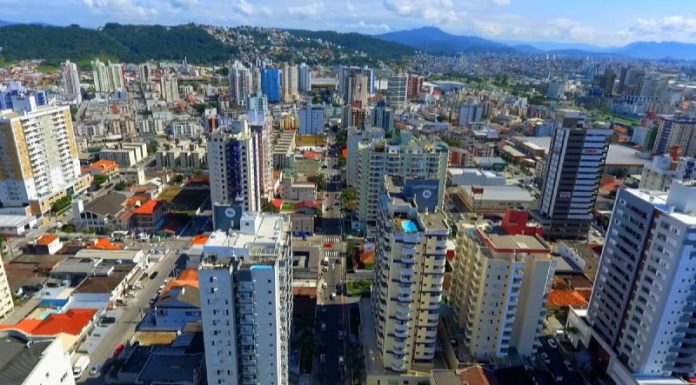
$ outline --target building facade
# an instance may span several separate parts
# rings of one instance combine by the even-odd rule
[[[75,103],[79,105],[82,101],[82,97],[80,85],[79,73],[76,64],[71,62],[69,60],[62,64],[62,75],[63,81],[65,88],[65,95],[66,99]]]
[[[407,96],[408,74],[403,73],[401,74],[395,74],[389,77],[387,87],[387,99],[392,107],[396,108],[397,110],[406,108],[407,102]]]
[[[261,71],[261,88],[262,92],[267,98],[268,102],[277,103],[281,101],[281,72],[279,69],[271,68],[262,68]]]
[[[300,122],[299,131],[299,135],[320,135],[324,130],[324,108],[321,106],[314,106],[309,104],[299,109],[299,118]]]
[[[235,61],[229,69],[228,77],[229,83],[229,92],[230,100],[233,101],[239,105],[245,105],[249,96],[252,94],[252,78],[251,73],[240,61]]]

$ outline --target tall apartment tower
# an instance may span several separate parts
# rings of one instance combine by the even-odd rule
[[[369,137],[361,140],[357,147],[357,162],[354,166],[358,171],[355,179],[359,202],[358,217],[364,228],[371,227],[378,217],[378,198],[382,179],[387,175],[397,175],[407,178],[417,178],[434,179],[439,181],[438,202],[441,206],[444,199],[444,187],[446,182],[449,153],[447,145],[440,142],[432,143],[413,139],[396,144],[388,140]],[[402,132],[402,137],[407,136]],[[348,158],[352,158],[350,152]]]
[[[324,107],[319,105],[314,106],[309,104],[299,109],[298,113],[300,122],[299,131],[299,135],[320,135],[324,129]]]
[[[95,92],[100,93],[108,93],[113,91],[113,87],[111,83],[109,71],[105,63],[101,62],[98,58],[90,62],[91,63],[93,74],[93,79]]]
[[[0,320],[4,319],[7,316],[14,310],[13,298],[13,294],[10,288],[4,266],[3,264],[0,264]]]
[[[471,127],[472,125],[481,121],[483,114],[483,106],[476,102],[469,102],[461,105],[459,113],[458,122],[459,126],[464,127]]]
[[[281,101],[281,72],[279,69],[271,68],[262,68],[261,71],[261,88],[263,93],[267,98],[269,102],[273,103],[277,103]]]
[[[312,74],[311,67],[305,63],[301,63],[298,67],[298,88],[300,92],[307,92],[311,91],[311,86]]]
[[[587,321],[592,327],[592,335],[609,355],[607,373],[618,384],[638,384],[632,379],[656,377],[666,384],[684,383],[679,378],[696,377],[696,354],[693,349],[696,336],[695,307],[696,289],[694,273],[696,269],[695,247],[696,231],[696,187],[674,181],[668,192],[637,190],[620,190],[617,195],[587,314]]]
[[[512,347],[522,356],[529,357],[535,353],[538,338],[541,332],[546,311],[546,300],[551,287],[555,267],[550,248],[540,237],[525,235],[492,235],[474,227],[461,227],[457,239],[457,257],[453,270],[453,280],[449,303],[453,308],[458,323],[466,332],[466,344],[471,355],[478,359],[506,357]]]
[[[246,119],[232,121],[228,127],[221,128],[213,132],[208,140],[208,162],[211,185],[211,199],[213,203],[228,204],[239,204],[246,211],[260,211],[261,206],[260,197],[260,174],[261,168],[259,156],[259,149],[258,136],[252,132]]]
[[[544,233],[550,240],[563,239],[575,239],[579,240],[587,238],[600,180],[608,149],[608,139],[612,134],[611,130],[590,128],[583,111],[559,110],[555,123],[554,131],[545,171],[546,178],[544,182],[539,209],[532,213],[544,226]]]
[[[652,163],[644,166],[639,185],[640,190],[648,190],[667,191],[671,185],[673,180],[678,180],[683,182],[687,182],[696,178],[696,159],[687,157],[678,157],[678,148],[673,148],[670,155],[666,154],[653,157]]]
[[[292,252],[290,223],[283,216],[258,213],[243,213],[239,223],[233,225],[239,229],[227,233],[219,231],[212,233],[203,248],[203,258],[199,271],[200,297],[208,383],[227,385],[285,385],[289,384],[288,373],[289,340],[293,308],[292,285]]]
[[[251,79],[251,94],[262,93],[262,89],[261,70],[259,67],[252,67],[251,69],[250,67]]]
[[[41,106],[20,112],[4,111],[0,112],[0,201],[4,207],[22,206],[29,205],[35,214],[47,213],[55,201],[64,196],[69,191],[82,191],[87,186],[77,186],[82,179],[80,165],[70,111],[67,106]]]
[[[423,370],[421,365],[427,366],[432,364],[437,337],[437,328],[446,260],[446,247],[449,231],[445,216],[438,210],[433,211],[437,206],[436,193],[426,187],[421,189],[421,184],[437,187],[438,180],[404,180],[400,178],[386,176],[382,185],[382,193],[380,198],[374,278],[372,289],[372,299],[377,338],[377,346],[381,354],[385,369],[402,372],[414,369]]]
[[[387,132],[391,132],[394,127],[394,119],[395,117],[393,111],[387,105],[384,101],[380,101],[373,109],[370,119],[371,126],[375,127],[379,127]]]
[[[178,86],[178,81],[175,77],[165,76],[160,79],[161,93],[162,97],[166,102],[171,103],[176,101],[180,99],[179,91]]]
[[[126,84],[125,79],[123,73],[123,65],[120,63],[114,63],[108,62],[108,70],[111,87],[113,91],[120,91],[126,89]]]
[[[228,75],[229,85],[229,93],[230,99],[240,105],[245,105],[248,97],[251,95],[252,83],[252,78],[251,73],[240,61],[236,61],[230,66]]]
[[[79,73],[76,64],[71,62],[68,60],[62,64],[62,76],[65,87],[65,95],[68,100],[73,101],[77,104],[81,104],[82,100],[80,85]]]
[[[273,175],[272,142],[271,137],[273,134],[272,120],[268,106],[267,98],[262,93],[258,93],[248,98],[247,106],[246,110],[250,128],[257,137],[258,147],[258,157],[260,165],[259,179],[259,183],[261,190],[261,195],[268,198],[272,195],[273,187]]]
[[[682,154],[688,157],[696,157],[696,118],[685,115],[675,115],[671,116],[660,116],[659,119],[657,135],[654,143],[653,154],[660,155],[666,153],[674,146],[679,145],[683,149]]]
[[[283,98],[284,103],[291,103],[299,97],[298,90],[298,70],[296,65],[289,65],[288,63],[284,63],[283,68],[283,78],[282,82]]]
[[[390,103],[390,105],[396,109],[404,109],[407,104],[407,96],[408,74],[402,73],[398,74],[394,74],[388,78],[387,93],[387,98]]]

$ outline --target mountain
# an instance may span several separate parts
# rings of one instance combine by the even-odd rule
[[[696,44],[684,43],[669,41],[667,42],[638,42],[632,43],[614,50],[615,53],[630,57],[652,59],[666,59],[689,60],[696,60]]]
[[[4,20],[0,20],[0,27],[11,25],[24,24],[42,26],[49,26],[50,24],[42,22],[38,22],[22,23],[15,22]]]
[[[376,38],[372,36],[355,33],[340,33],[333,31],[285,30],[296,37],[314,39],[320,39],[349,49],[363,52],[369,56],[376,56],[384,58],[395,59],[414,54],[414,49],[405,44]]]
[[[514,49],[504,44],[474,36],[460,36],[447,33],[436,27],[423,27],[418,29],[390,32],[374,36],[380,39],[406,45],[426,52],[442,54],[454,54],[460,52],[497,52],[501,53],[510,52],[515,52]]]

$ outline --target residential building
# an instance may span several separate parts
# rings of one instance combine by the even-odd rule
[[[171,134],[178,137],[184,137],[188,138],[195,139],[199,138],[203,132],[203,128],[201,124],[197,121],[193,120],[176,120],[171,122]]]
[[[154,305],[152,310],[145,320],[150,322],[143,322],[145,329],[181,331],[190,323],[196,323],[201,321],[201,306],[200,302],[201,298],[199,287],[198,270],[194,269],[186,269],[177,278],[169,281],[163,289]]]
[[[180,143],[179,145],[173,146],[166,146],[164,150],[158,151],[155,158],[156,167],[160,168],[201,169],[207,167],[207,148],[204,146],[200,146],[194,143]]]
[[[85,204],[81,199],[76,199],[72,201],[72,208],[73,222],[78,230],[98,231],[101,232],[108,228],[113,229],[123,227],[118,224],[118,219],[126,210],[125,204],[127,197],[123,194],[116,192],[111,192],[94,199]]]
[[[45,91],[36,91],[32,92],[23,86],[20,81],[12,81],[6,86],[0,85],[0,110],[13,110],[17,112],[27,111],[31,111],[40,106],[49,105]]]
[[[277,103],[281,101],[281,72],[279,69],[271,68],[262,68],[261,71],[261,88],[262,92],[267,98],[268,102]]]
[[[12,293],[9,285],[8,280],[4,266],[4,264],[0,264],[0,319],[3,319],[10,314],[14,310],[14,306]]]
[[[298,67],[298,91],[305,93],[311,91],[312,71],[310,66],[305,63],[301,63]]]
[[[385,175],[397,175],[407,178],[419,178],[434,179],[439,181],[438,196],[438,205],[442,204],[444,197],[444,190],[447,177],[448,153],[448,146],[441,142],[431,143],[407,138],[407,134],[402,136],[401,142],[392,142],[380,139],[368,141],[364,140],[358,143],[356,163],[357,173],[355,181],[359,200],[358,219],[363,228],[371,226],[378,217],[378,198],[381,182]]]
[[[77,144],[75,139],[69,107],[42,106],[20,113],[9,111],[0,111],[0,128],[2,133],[0,139],[0,201],[4,207],[31,205],[33,214],[40,214],[48,212],[55,201],[69,193],[83,191],[87,186],[83,185],[86,177],[81,176]]]
[[[631,138],[631,142],[637,145],[643,146],[643,148],[650,150],[652,149],[654,145],[655,135],[657,132],[656,128],[652,127],[638,126],[634,126]]]
[[[65,88],[65,96],[67,100],[79,105],[82,101],[82,97],[80,85],[80,81],[78,69],[76,64],[71,62],[68,60],[62,64],[62,75],[63,81]]]
[[[135,207],[130,212],[130,219],[128,224],[128,228],[135,233],[139,233],[143,232],[148,233],[153,233],[159,229],[160,223],[166,212],[164,201],[150,199]]]
[[[420,93],[423,86],[424,77],[419,75],[413,74],[408,74],[407,97],[410,99],[414,99],[418,97]]]
[[[671,155],[666,154],[654,157],[651,164],[646,165],[643,170],[639,184],[639,188],[643,190],[648,190],[667,191],[671,185],[673,180],[678,180],[687,182],[695,178],[694,169],[696,166],[696,159],[693,158],[679,157],[676,152]]]
[[[696,376],[696,362],[693,344],[696,327],[693,321],[693,299],[696,294],[693,272],[696,268],[693,241],[696,237],[696,187],[674,181],[667,192],[621,189],[617,195],[587,315],[587,322],[591,327],[591,337],[582,338],[587,347],[593,340],[599,343],[609,376],[615,383],[633,385],[653,380],[668,384],[677,384],[684,379]]]
[[[587,239],[603,167],[608,153],[608,139],[612,134],[611,129],[592,129],[583,112],[567,110],[559,110],[555,123],[555,127],[547,162],[539,209],[533,212],[534,217],[544,226],[544,233],[550,240],[561,239]]]
[[[395,74],[389,77],[387,87],[387,99],[391,105],[398,110],[401,110],[405,108],[407,104],[407,92],[408,74],[403,73],[399,74]]]
[[[696,119],[685,115],[672,115],[659,117],[658,129],[653,148],[653,153],[658,155],[666,153],[674,146],[680,146],[683,150],[682,155],[689,157],[696,157]]]
[[[64,350],[59,338],[49,337],[32,337],[20,331],[9,330],[0,332],[0,349],[3,353],[3,364],[0,368],[0,383],[4,384],[29,385],[75,385],[75,382],[69,356]]]
[[[483,106],[476,102],[469,102],[461,105],[459,112],[458,122],[459,126],[464,127],[471,127],[475,124],[480,122],[482,118],[483,114]]]
[[[299,118],[300,122],[299,135],[319,135],[323,133],[324,129],[324,108],[321,106],[316,106],[309,104],[299,109]]]
[[[337,71],[338,77],[338,82],[337,86],[345,105],[349,105],[354,101],[360,101],[363,106],[367,106],[368,98],[371,91],[372,72],[368,69],[362,69],[358,67],[350,67],[340,66]]]
[[[212,133],[208,141],[208,163],[211,187],[211,202],[227,204],[238,203],[247,211],[257,211],[261,209],[260,192],[260,171],[259,147],[258,136],[252,133],[247,120],[236,120],[228,127],[219,129]]]
[[[178,80],[172,76],[165,76],[160,79],[161,94],[161,98],[165,100],[167,103],[171,103],[180,99],[178,84]]]
[[[147,83],[150,81],[151,77],[151,64],[148,62],[141,64],[138,67],[139,80],[143,83]]]
[[[253,93],[251,92],[252,86],[252,78],[251,73],[240,61],[235,61],[229,68],[228,81],[229,79],[229,92],[230,100],[239,105],[245,105],[249,96]]]
[[[113,91],[113,86],[110,79],[110,74],[108,69],[105,63],[101,62],[98,58],[90,62],[91,63],[93,75],[93,79],[94,89],[96,93],[109,93]]]
[[[247,117],[249,120],[249,126],[253,134],[257,136],[258,150],[258,156],[260,167],[259,176],[260,194],[268,198],[272,194],[274,181],[273,174],[273,144],[272,140],[273,130],[273,121],[268,109],[266,97],[258,93],[255,97],[250,97],[247,107]]]
[[[125,168],[132,167],[145,160],[148,156],[146,143],[111,143],[103,147],[99,154],[99,158],[102,160],[107,160],[116,162],[121,167]]]
[[[563,99],[565,96],[566,81],[563,79],[554,79],[549,82],[546,95],[547,99],[558,100]]]
[[[284,385],[289,383],[288,365],[291,322],[293,312],[291,224],[285,217],[278,215],[246,212],[237,224],[238,230],[228,232],[217,231],[211,234],[203,249],[203,259],[199,272],[202,316],[208,383],[225,385],[250,384]]]
[[[376,328],[377,344],[385,369],[397,372],[405,372],[432,365],[434,357],[446,259],[446,242],[450,231],[445,216],[438,210],[437,193],[428,188],[421,188],[420,184],[438,186],[439,180],[408,179],[386,176],[382,180],[380,193],[374,278],[372,289],[372,303]]]
[[[486,232],[479,228],[461,226],[458,232],[455,261],[449,302],[453,308],[457,322],[465,331],[465,344],[470,354],[478,360],[506,357],[514,351],[525,357],[530,357],[535,353],[545,316],[547,298],[554,277],[555,262],[551,255],[551,248],[539,236],[523,235],[498,235]]]
[[[534,197],[530,193],[527,189],[514,185],[477,185],[461,185],[453,196],[455,203],[464,206],[459,208],[469,212],[483,214],[502,214],[511,209],[519,209],[526,210],[531,208],[535,201]]]
[[[373,108],[371,116],[370,123],[372,127],[378,127],[382,129],[386,132],[391,132],[394,128],[394,121],[395,117],[394,113],[391,109],[384,101],[381,101]]]
[[[481,170],[473,168],[448,168],[448,176],[451,183],[458,186],[501,186],[506,185],[506,180],[504,175],[493,171],[485,170]]]
[[[298,70],[296,65],[290,65],[287,63],[283,63],[283,78],[282,82],[283,96],[283,101],[286,103],[291,103],[299,98],[298,89]]]
[[[108,62],[108,67],[109,83],[112,91],[122,91],[126,90],[126,84],[125,79],[123,73],[123,64],[119,63],[114,63]]]
[[[349,127],[347,137],[347,164],[353,165],[357,165],[360,154],[360,144],[362,140],[368,143],[373,140],[384,139],[385,134],[385,130],[378,128],[372,128],[363,130],[355,127]],[[358,167],[347,167],[346,171],[347,185],[351,187],[356,187],[358,184]]]

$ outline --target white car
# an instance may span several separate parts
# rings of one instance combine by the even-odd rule
[[[344,363],[344,359],[342,355],[339,355],[338,360],[339,365],[341,365],[341,367]]]
[[[331,300],[335,300],[337,297],[336,293],[334,291],[332,294],[331,292],[330,298]]]
[[[558,346],[557,342],[553,339],[549,338],[547,341],[549,346],[554,349],[557,349],[558,347]]]
[[[327,287],[327,283],[325,282],[324,282],[321,284],[321,288],[324,289],[328,288]]]

